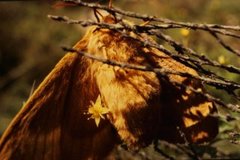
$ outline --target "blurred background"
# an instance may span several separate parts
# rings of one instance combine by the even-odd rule
[[[95,20],[91,9],[80,7],[73,7],[59,8],[53,7],[55,1],[46,1],[42,2],[34,1],[16,1],[14,2],[0,2],[0,135],[2,134],[14,116],[21,108],[23,103],[27,100],[33,89],[37,87],[44,78],[52,69],[65,53],[61,50],[61,46],[72,46],[81,39],[86,29],[76,25],[69,25],[55,22],[47,18],[47,14],[60,15],[65,15],[75,19],[91,19]],[[193,0],[160,0],[113,0],[113,5],[119,8],[136,12],[143,14],[153,15],[179,21],[202,23],[213,23],[229,25],[240,25],[240,0]],[[166,32],[170,35],[183,44],[223,64],[229,64],[240,67],[240,61],[238,57],[228,52],[219,45],[214,38],[203,32],[193,31],[187,32],[177,29]],[[227,154],[236,157],[240,155],[239,150],[239,145],[233,144],[225,140],[228,138],[224,131],[231,129],[240,132],[239,120],[238,119],[230,123],[221,122],[221,133],[218,137],[219,141],[213,144]],[[209,88],[211,93],[227,102],[240,103],[221,91],[214,91]],[[236,82],[240,82],[240,75],[232,74],[219,70],[215,70],[221,75]],[[224,37],[224,40],[233,47],[240,50],[240,40]],[[100,4],[107,4],[108,1],[101,0]]]

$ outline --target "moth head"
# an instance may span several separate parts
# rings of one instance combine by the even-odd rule
[[[106,14],[105,12],[105,14],[101,12],[97,9],[93,9],[95,17],[99,23],[100,22],[111,24],[115,24],[118,23],[119,20],[117,18],[115,13],[109,12]]]
[[[118,21],[116,17],[110,14],[107,15],[102,17],[102,22],[112,24],[116,24]]]

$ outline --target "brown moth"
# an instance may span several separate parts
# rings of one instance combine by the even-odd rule
[[[198,143],[210,140],[215,137],[218,132],[217,118],[210,116],[217,111],[213,103],[200,95],[196,94],[189,89],[176,86],[175,82],[187,85],[199,90],[205,90],[199,81],[177,75],[169,74],[167,80],[152,72],[141,71],[132,69],[128,69],[110,65],[82,56],[77,53],[67,53],[58,63],[28,100],[7,129],[0,141],[0,159],[5,160],[63,160],[67,159],[71,160],[88,159],[104,159],[111,151],[114,147],[122,141],[130,147],[135,148],[139,148],[148,145],[155,139],[162,139],[171,142],[184,142],[177,128],[179,127],[186,137],[189,142]],[[170,57],[156,49],[142,46],[138,41],[130,38],[124,37],[119,33],[115,31],[107,29],[103,29],[93,26],[88,29],[85,35],[74,47],[74,49],[107,59],[129,64],[142,65],[159,66],[163,68],[180,72],[186,72],[193,75],[198,76],[196,71],[174,60]],[[130,32],[125,32],[130,36],[143,40],[146,39],[153,41],[145,35],[136,35]],[[115,23],[115,19],[110,16],[106,16],[102,20],[107,23]],[[151,55],[158,55],[158,57]]]

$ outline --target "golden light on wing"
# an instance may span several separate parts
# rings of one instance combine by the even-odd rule
[[[210,113],[211,115],[211,111],[213,108],[212,103],[210,102],[204,102],[199,105],[194,106],[194,105],[189,108],[188,109],[184,111],[184,115],[183,119],[185,126],[185,127],[189,127],[197,123],[202,119],[205,117],[207,117]],[[190,118],[191,116],[195,116],[199,118],[196,119]]]
[[[209,138],[209,136],[208,132],[202,131],[198,132],[196,134],[192,134],[191,137],[193,142],[196,142],[201,139],[206,139],[208,136]]]
[[[177,129],[181,128],[189,142],[199,143],[213,139],[218,132],[218,124],[217,119],[211,115],[216,112],[216,108],[213,103],[206,98],[193,92],[187,88],[181,88],[175,83],[184,84],[200,91],[205,91],[200,81],[178,75],[170,74],[165,78],[158,74],[151,72],[123,68],[105,64],[96,60],[91,59],[82,56],[76,53],[67,53],[40,85],[36,91],[29,99],[3,135],[0,144],[0,159],[12,160],[16,159],[39,160],[57,159],[104,159],[119,141],[119,138],[130,147],[142,147],[148,145],[155,139],[162,139],[172,142],[184,142]],[[175,60],[164,53],[154,48],[144,46],[136,40],[122,36],[121,33],[111,30],[98,28],[95,26],[89,28],[84,36],[74,47],[74,49],[88,53],[103,58],[129,64],[151,66],[198,76],[196,71]],[[148,40],[153,42],[155,41],[143,34],[137,35],[131,32],[125,31],[128,35],[141,40]],[[105,17],[106,23],[116,23],[115,19],[111,16]],[[89,115],[95,122],[95,124],[89,120]],[[83,114],[87,111],[88,114]]]

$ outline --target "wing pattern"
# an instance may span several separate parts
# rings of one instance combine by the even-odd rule
[[[83,57],[75,53],[69,53],[64,56],[29,99],[14,119],[4,134],[0,142],[0,159],[7,160],[28,160],[93,159],[104,159],[116,144],[118,144],[120,139],[130,147],[140,147],[145,146],[151,143],[153,139],[159,138],[172,142],[184,142],[177,129],[179,127],[185,134],[189,141],[197,143],[206,141],[214,138],[218,131],[217,119],[210,115],[216,112],[216,108],[213,103],[200,95],[197,95],[187,88],[183,88],[175,85],[175,82],[187,85],[199,90],[205,90],[199,81],[176,75],[168,75],[168,81],[155,73],[122,68],[101,63],[101,62]],[[121,34],[107,29],[101,29],[94,27],[88,29],[86,34],[81,41],[76,44],[74,48],[103,58],[131,64],[156,66],[180,72],[185,72],[198,76],[196,71],[174,60],[170,57],[155,49],[143,46],[137,41],[130,38],[122,37]],[[110,110],[106,120],[101,120],[99,127],[94,124],[94,120],[88,120],[89,116],[85,114],[88,110],[91,101],[95,101],[100,95],[102,103]],[[142,39],[153,40],[143,35],[139,37],[129,32],[129,35]],[[158,55],[158,58],[153,55]]]

